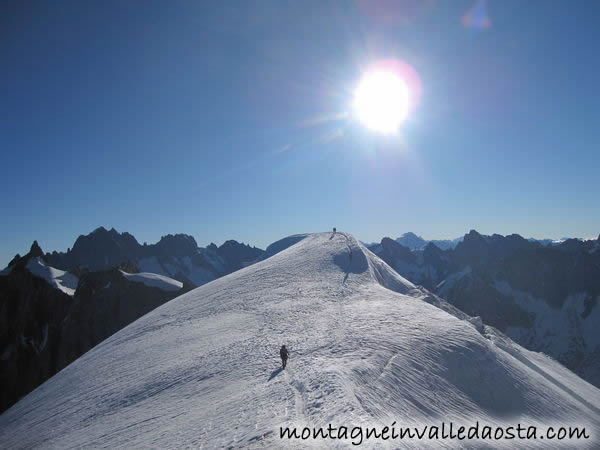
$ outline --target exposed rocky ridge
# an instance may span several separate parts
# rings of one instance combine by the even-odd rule
[[[32,390],[59,370],[57,363],[60,345],[61,325],[73,303],[73,298],[52,287],[43,279],[33,275],[23,267],[13,267],[10,274],[0,277],[0,411],[4,411],[21,397]]]
[[[9,263],[8,268],[18,267],[16,266],[24,267],[30,259],[35,257],[39,257],[43,258],[44,254],[36,239],[32,244],[28,253],[21,257],[18,253]]]
[[[125,263],[135,264],[141,270],[168,276],[183,282],[198,286],[214,279],[232,272],[259,259],[265,251],[261,249],[230,240],[218,247],[214,243],[205,248],[200,248],[192,236],[184,234],[169,234],[163,237],[155,244],[139,244],[135,237],[126,232],[120,233],[113,228],[108,230],[101,226],[89,234],[79,236],[71,249],[66,252],[55,252],[45,254],[45,260],[54,267],[64,270],[75,271],[84,268],[92,271],[103,270]]]
[[[219,247],[218,246],[217,253],[224,258],[230,269],[237,270],[250,263],[254,262],[264,254],[264,251],[255,247],[251,247],[242,243],[241,244],[234,240],[228,240]]]

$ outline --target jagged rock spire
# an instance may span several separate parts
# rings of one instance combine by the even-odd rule
[[[37,241],[38,240],[34,240],[31,246],[29,253],[29,257],[34,257],[43,256],[43,252]]]

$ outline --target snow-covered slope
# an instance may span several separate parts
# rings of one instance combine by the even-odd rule
[[[351,441],[280,441],[279,426],[379,426],[436,425],[453,420],[460,423],[564,425],[586,426],[588,434],[598,436],[600,425],[600,391],[544,355],[526,351],[507,338],[459,312],[435,296],[405,280],[348,234],[312,234],[268,259],[197,288],[161,306],[101,343],[20,401],[0,417],[0,441],[3,447],[183,447],[280,446],[316,444],[324,447],[351,446]],[[544,447],[544,441],[505,441],[493,441],[492,447]],[[285,343],[291,352],[287,370],[279,370],[278,348]],[[427,440],[379,441],[380,445],[426,447]],[[472,441],[437,441],[428,444],[435,447],[473,446]],[[594,447],[594,440],[576,442],[578,447]]]
[[[121,274],[130,281],[142,283],[150,287],[156,287],[165,291],[177,291],[183,287],[183,283],[165,276],[153,273],[144,272],[131,274],[120,269]]]
[[[68,295],[73,296],[77,287],[78,279],[75,275],[69,273],[49,266],[45,264],[41,257],[36,257],[30,259],[25,266],[31,273],[44,279],[52,286],[60,290]]]

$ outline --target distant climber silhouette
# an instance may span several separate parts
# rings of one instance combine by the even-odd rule
[[[282,360],[282,365],[283,369],[285,369],[287,364],[288,355],[288,351],[284,344],[281,348],[280,351],[280,356]]]
[[[333,233],[336,233],[336,227],[333,227]]]

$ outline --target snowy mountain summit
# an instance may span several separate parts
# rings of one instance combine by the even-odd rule
[[[286,239],[291,245],[267,259],[199,287],[164,304],[110,337],[47,381],[0,416],[0,441],[3,447],[182,447],[295,446],[350,447],[359,437],[303,439],[280,438],[280,427],[296,427],[300,434],[305,427],[378,427],[439,426],[446,424],[504,426],[586,426],[588,440],[564,441],[565,445],[593,448],[600,433],[600,391],[544,355],[527,351],[499,333],[406,280],[348,234],[317,233]],[[362,434],[361,441],[364,446],[472,448],[475,442],[445,439],[368,439]],[[485,440],[483,445],[511,448],[549,447],[546,440]],[[285,372],[280,369],[279,348],[285,343],[291,355]]]

